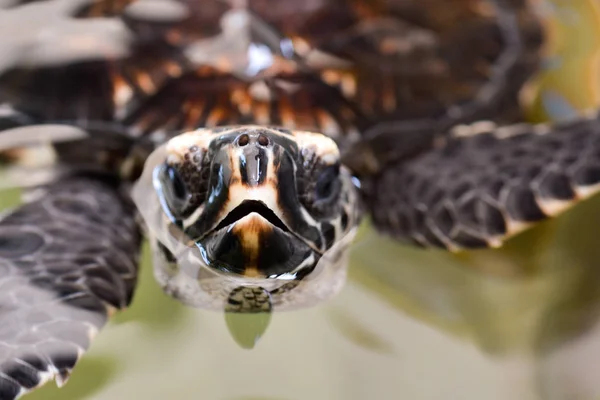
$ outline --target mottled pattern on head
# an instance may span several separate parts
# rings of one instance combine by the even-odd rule
[[[164,155],[155,166],[155,186],[167,219],[161,222],[178,226],[184,234],[185,240],[203,248],[206,264],[224,271],[251,277],[267,277],[310,272],[317,264],[322,255],[357,225],[359,220],[358,199],[351,175],[340,163],[340,153],[334,141],[319,133],[289,130],[282,128],[244,125],[191,131],[171,139],[164,147]],[[277,252],[278,246],[284,246],[285,250]],[[166,229],[159,226],[153,230]],[[283,244],[291,240],[290,245]]]
[[[326,168],[335,173],[339,166],[340,153],[334,141],[322,134],[303,131],[296,131],[275,127],[270,128],[249,125],[196,130],[179,135],[170,140],[166,146],[167,157],[166,163],[177,171],[190,196],[183,209],[171,211],[184,218],[188,217],[207,200],[209,180],[211,172],[216,173],[214,162],[215,152],[223,146],[228,146],[231,153],[229,161],[232,174],[230,182],[231,197],[244,196],[248,186],[258,186],[257,183],[266,183],[275,192],[279,183],[277,177],[278,157],[267,157],[271,161],[268,165],[262,166],[265,170],[260,182],[250,182],[240,165],[240,159],[244,150],[245,140],[254,135],[257,139],[274,140],[283,147],[295,163],[297,190],[301,203],[314,218],[330,217],[339,207],[334,198],[330,205],[316,198],[315,191],[319,176]],[[221,217],[232,211],[235,203],[222,211]],[[282,150],[272,150],[278,153]],[[281,219],[284,215],[278,215]],[[273,198],[274,203],[278,200]]]

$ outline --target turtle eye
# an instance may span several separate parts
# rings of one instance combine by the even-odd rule
[[[325,167],[318,175],[315,187],[315,198],[316,202],[323,202],[327,203],[336,199],[341,189],[341,183],[339,179],[340,166],[337,164],[331,166]]]
[[[181,216],[181,214],[189,202],[190,194],[177,168],[171,165],[165,164],[162,169],[161,178],[161,184],[164,197],[171,211],[174,215]]]
[[[171,193],[175,198],[182,201],[186,199],[188,193],[184,183],[183,182],[179,173],[173,166],[167,166],[165,170],[166,175],[167,175]]]

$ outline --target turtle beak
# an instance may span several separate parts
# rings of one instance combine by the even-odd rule
[[[213,268],[250,277],[280,277],[284,275],[293,279],[298,271],[317,262],[320,255],[295,230],[296,222],[293,214],[287,211],[300,209],[296,188],[293,160],[284,147],[273,142],[269,136],[249,133],[227,143],[215,142],[207,198],[202,214],[185,227],[187,233],[200,249],[206,263]]]
[[[312,252],[311,248],[293,234],[282,224],[280,220],[271,218],[273,214],[264,204],[257,200],[246,200],[235,209],[218,227],[196,243],[204,251],[205,257],[211,267],[250,277],[279,277],[290,273],[292,278],[305,260],[310,257]]]

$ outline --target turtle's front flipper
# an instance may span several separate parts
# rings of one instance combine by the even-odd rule
[[[37,199],[25,204],[0,220],[0,400],[13,399],[53,378],[63,384],[77,361],[88,347],[92,339],[113,311],[126,307],[131,299],[137,277],[137,259],[140,242],[140,234],[134,220],[132,208],[126,203],[112,184],[99,179],[87,178],[69,178],[43,189]]]
[[[546,218],[556,215],[600,189],[600,121],[597,115],[553,125],[532,125],[526,124],[495,128],[490,122],[455,128],[453,137],[442,142],[425,154],[386,169],[372,184],[369,200],[374,223],[380,230],[422,246],[433,246],[451,249],[493,247],[500,246],[505,239]]]

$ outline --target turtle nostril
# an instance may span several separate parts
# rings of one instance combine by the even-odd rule
[[[243,134],[238,137],[237,142],[240,147],[246,146],[249,142],[249,137],[247,134]]]
[[[258,138],[258,144],[262,146],[268,146],[270,142],[268,137],[265,135],[260,134]]]

